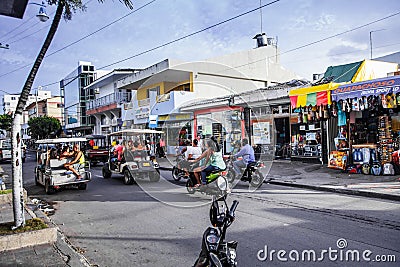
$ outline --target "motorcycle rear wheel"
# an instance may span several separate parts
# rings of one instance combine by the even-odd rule
[[[253,173],[252,178],[250,182],[251,186],[255,187],[259,187],[263,182],[264,181],[264,177],[260,171],[258,170],[257,170]]]
[[[194,194],[195,190],[193,181],[191,180],[193,179],[188,179],[186,183],[186,188],[189,194]]]
[[[181,178],[180,171],[176,166],[173,166],[172,172],[172,176],[175,181],[180,181]]]

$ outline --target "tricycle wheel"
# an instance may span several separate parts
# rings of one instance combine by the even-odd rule
[[[49,195],[54,194],[55,192],[55,191],[54,187],[50,185],[50,183],[49,179],[46,179],[45,184],[45,192]]]
[[[78,189],[81,190],[86,190],[87,188],[87,183],[81,183],[79,184],[78,185]]]
[[[110,178],[112,173],[111,172],[108,167],[110,166],[106,163],[102,168],[102,174],[103,178],[106,178],[104,179]]]
[[[39,171],[40,170],[36,170],[35,175],[35,183],[37,186],[40,185],[39,180],[39,174],[40,176]]]
[[[127,169],[125,169],[124,172],[124,176],[123,181],[125,185],[131,185],[133,184],[134,180],[129,170]]]

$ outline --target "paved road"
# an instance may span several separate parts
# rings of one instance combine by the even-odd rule
[[[400,259],[400,204],[396,202],[350,196],[265,184],[255,193],[249,193],[245,183],[238,185],[229,198],[230,203],[234,198],[240,201],[237,211],[237,219],[228,230],[227,238],[239,241],[238,252],[239,266],[264,266],[271,265],[271,259],[274,266],[307,266],[311,265],[328,266],[340,265],[353,266],[379,265],[384,266],[397,266]],[[51,218],[56,222],[75,246],[92,264],[100,266],[191,266],[199,252],[202,233],[209,226],[208,209],[209,197],[197,194],[189,196],[185,191],[183,182],[172,183],[169,172],[162,172],[163,179],[158,183],[143,182],[138,185],[125,186],[118,178],[105,179],[101,178],[101,166],[93,169],[93,180],[86,191],[67,189],[50,196],[45,195],[43,188],[34,186],[32,169],[34,162],[28,158],[24,166],[25,185],[29,194],[53,202],[57,210]],[[305,250],[305,257],[314,250],[318,259],[323,255],[323,263],[304,261],[296,262],[292,260],[298,251],[300,257]],[[380,255],[388,260],[394,254],[398,263],[386,263],[367,262],[361,258],[364,251],[370,260]],[[346,254],[359,253],[361,262],[346,261]],[[268,251],[266,261],[260,261],[257,256],[265,258],[265,245]],[[277,250],[284,250],[278,254],[289,262],[279,261]],[[337,242],[340,238],[339,246],[344,248],[339,250]]]

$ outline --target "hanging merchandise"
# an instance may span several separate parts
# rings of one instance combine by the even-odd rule
[[[340,105],[340,103],[338,103],[338,109],[337,113],[338,121],[338,126],[345,126],[347,123],[346,114],[343,110],[343,109]],[[344,102],[348,103],[345,101],[344,101]]]
[[[300,106],[298,116],[298,123],[303,123],[303,116],[302,109]]]
[[[366,147],[364,147],[363,149],[362,147],[363,163],[370,163],[371,157],[370,152],[370,148]]]
[[[312,113],[312,106],[310,105],[307,110],[307,119],[309,123],[312,123],[313,122]]]
[[[397,108],[396,99],[394,94],[387,94],[386,97],[387,108],[392,108],[390,109]]]
[[[337,117],[338,113],[338,109],[340,109],[337,102],[333,102],[331,109],[331,113],[332,117]]]
[[[306,106],[303,111],[303,123],[307,123],[308,121],[308,114]]]
[[[381,100],[381,104],[383,108],[388,108],[388,105],[386,97],[383,93],[382,95],[380,95]]]
[[[323,110],[323,118],[325,119],[329,119],[330,117],[329,113],[330,115],[330,113],[328,105],[324,105]]]
[[[356,98],[354,98],[351,100],[352,104],[351,109],[354,111],[358,111],[360,110],[359,105],[359,100]]]

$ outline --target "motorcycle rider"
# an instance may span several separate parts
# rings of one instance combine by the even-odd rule
[[[200,181],[199,172],[201,175],[201,181],[202,185],[206,185],[206,178],[208,173],[218,170],[225,170],[226,166],[222,156],[222,152],[219,146],[214,137],[212,137],[206,142],[207,150],[203,152],[201,156],[194,160],[189,161],[195,163],[200,161],[201,159],[206,158],[204,166],[198,167],[193,170],[196,178],[199,183]],[[195,187],[199,187],[198,183]]]
[[[236,176],[237,177],[241,175],[241,169],[245,169],[249,163],[254,162],[255,162],[255,156],[253,147],[249,145],[248,139],[244,138],[242,141],[242,147],[239,152],[232,157],[236,158],[241,156],[243,158],[241,159],[236,160],[233,162],[233,166]]]

